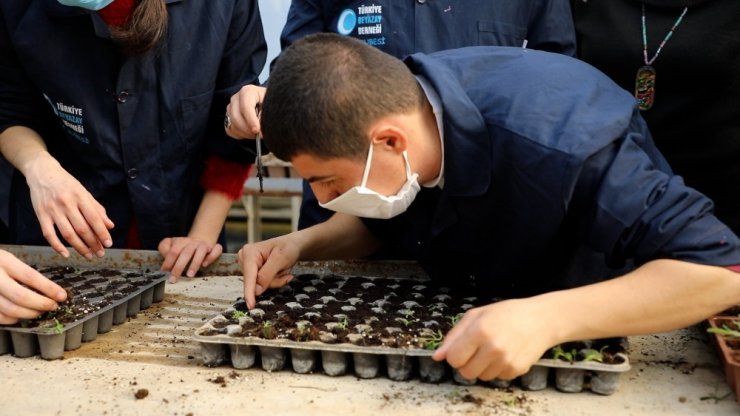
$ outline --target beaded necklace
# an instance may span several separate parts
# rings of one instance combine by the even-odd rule
[[[645,10],[645,6],[642,2],[642,20],[641,18],[644,66],[639,68],[636,75],[635,88],[635,96],[638,100],[638,106],[641,111],[649,110],[653,106],[655,98],[655,88],[656,72],[652,65],[669,39],[670,39],[677,27],[679,26],[687,12],[688,6],[684,7],[682,12],[660,44],[655,54],[652,58],[648,58],[647,45],[647,32]]]

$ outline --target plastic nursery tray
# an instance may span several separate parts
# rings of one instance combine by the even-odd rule
[[[135,265],[142,259],[136,252],[123,250],[108,250],[106,256],[110,256],[105,263],[78,259],[65,259],[48,249],[38,247],[0,246],[34,266],[49,278],[72,292],[75,300],[82,300],[81,305],[74,306],[75,310],[73,321],[57,325],[53,319],[43,321],[31,320],[8,326],[0,326],[0,355],[10,353],[22,358],[40,354],[43,359],[61,359],[65,351],[77,349],[82,343],[94,340],[98,334],[110,331],[111,327],[125,322],[127,317],[134,317],[140,310],[148,308],[152,303],[161,301],[164,297],[166,273],[150,272]]]
[[[717,334],[710,334],[712,341],[716,348],[719,358],[723,365],[727,382],[730,388],[735,394],[737,402],[740,403],[740,338]],[[711,328],[721,328],[725,326],[732,329],[739,330],[735,322],[740,322],[740,305],[736,308],[738,313],[733,315],[728,314],[724,314],[709,318],[708,323]]]
[[[334,262],[327,264],[313,262],[300,264],[293,271],[295,278],[288,286],[265,294],[259,299],[256,309],[248,312],[241,300],[197,329],[193,338],[200,343],[203,363],[209,367],[228,363],[236,369],[249,368],[259,363],[265,371],[277,371],[287,367],[300,374],[321,371],[330,376],[338,376],[353,372],[358,378],[373,378],[380,375],[399,381],[408,380],[417,375],[422,381],[436,383],[451,377],[457,383],[469,385],[479,381],[465,379],[445,363],[431,360],[432,349],[426,349],[424,344],[440,331],[444,334],[454,322],[451,318],[472,307],[491,301],[433,286],[414,264],[399,262]],[[630,369],[627,356],[621,352],[616,354],[618,364],[541,359],[517,381],[527,390],[542,390],[552,381],[559,391],[578,392],[585,388],[599,394],[609,395],[617,390],[621,373]],[[259,324],[268,321],[270,329],[281,319],[302,326],[301,335],[281,331],[274,340],[259,335]],[[343,342],[334,343],[328,333],[335,332],[338,323],[348,330]],[[342,304],[340,314],[318,318],[330,303]],[[490,383],[496,387],[508,387],[511,381],[495,380]],[[235,310],[242,311],[236,319],[230,319]],[[407,325],[411,319],[417,321],[413,329]],[[623,340],[613,340],[621,350]],[[312,337],[308,337],[310,327],[316,328]],[[375,329],[369,330],[373,323],[382,323]],[[363,277],[356,277],[358,264]],[[382,340],[369,340],[374,335]]]

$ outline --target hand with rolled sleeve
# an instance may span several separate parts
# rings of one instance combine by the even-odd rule
[[[29,186],[32,203],[44,237],[53,249],[65,257],[69,257],[69,252],[57,235],[57,230],[64,240],[82,255],[90,260],[94,255],[103,256],[105,247],[112,247],[112,239],[109,232],[114,226],[105,209],[84,187],[81,183],[65,170],[54,157],[49,154],[41,137],[33,130],[19,125],[6,129],[0,136],[0,151],[11,163],[23,173]]]
[[[226,133],[231,137],[237,139],[253,139],[256,135],[260,133],[260,123],[256,108],[262,102],[267,88],[255,85],[246,85],[230,98],[230,102],[227,106],[225,129]]]
[[[0,250],[0,324],[14,324],[20,319],[32,319],[47,311],[52,311],[58,307],[58,302],[66,300],[67,295],[65,290],[29,266],[24,263],[7,251]]]

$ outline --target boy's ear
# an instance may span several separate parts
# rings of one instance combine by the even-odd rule
[[[370,136],[371,144],[378,146],[376,149],[383,149],[399,153],[407,150],[408,142],[408,137],[405,131],[401,127],[394,123],[381,121],[376,123],[370,131]]]

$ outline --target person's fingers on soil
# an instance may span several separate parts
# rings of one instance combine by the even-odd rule
[[[0,313],[0,325],[10,325],[15,324],[18,320],[14,318],[4,315],[1,311]]]
[[[282,256],[271,255],[267,259],[263,266],[259,270],[257,274],[256,287],[256,295],[261,295],[268,288],[272,287],[273,282],[275,279],[285,268],[284,260]]]
[[[4,278],[8,276],[12,279],[34,289],[47,297],[38,295],[45,300],[44,303],[24,305],[35,309],[46,310],[53,310],[59,306],[52,300],[54,299],[61,302],[67,299],[67,293],[62,287],[50,280],[34,269],[15,258],[11,258],[6,265],[6,269],[7,275],[0,271],[0,280],[5,280]],[[39,295],[31,291],[30,291],[30,294]]]
[[[468,327],[474,319],[472,316],[474,309],[463,315],[463,317],[446,335],[442,344],[432,356],[433,359],[438,361],[445,360],[454,368],[458,368],[468,361],[477,348],[471,344],[465,337],[465,333]]]
[[[500,373],[502,369],[507,363],[506,358],[499,353],[491,343],[482,343],[470,358],[464,365],[456,367],[460,374],[467,379],[472,379],[479,378],[484,371],[489,370],[495,373],[487,379],[495,378]],[[489,367],[494,363],[493,368]]]
[[[293,275],[289,274],[283,274],[279,276],[276,276],[270,284],[270,288],[274,289],[282,287],[286,285],[292,281],[294,277]]]
[[[16,284],[21,290],[28,292],[26,295],[15,293],[8,293],[5,291],[6,287],[0,287],[0,291],[7,296],[0,295],[0,314],[16,319],[32,319],[38,317],[43,311],[28,308],[20,305],[19,302],[28,303],[34,303],[33,299],[29,301],[28,297],[33,293],[30,290],[23,288]],[[52,300],[46,298],[47,302]],[[36,294],[35,295],[40,297],[40,295]]]
[[[257,276],[259,267],[254,256],[250,255],[251,250],[245,250],[243,249],[239,251],[239,257],[242,268],[244,279],[244,296],[246,300],[248,308],[251,309],[256,305],[256,296]]]

